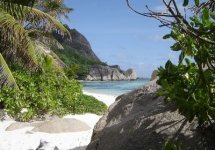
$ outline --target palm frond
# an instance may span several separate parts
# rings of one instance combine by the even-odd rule
[[[19,11],[16,12],[19,8],[21,3],[12,3],[11,1],[10,6],[11,4],[13,8],[18,8],[16,9],[12,9],[12,12],[4,8],[2,4],[6,4],[5,3],[1,3],[1,0],[0,1],[0,44],[1,42],[0,49],[1,47],[0,52],[2,52],[3,56],[12,56],[20,61],[30,68],[33,69],[37,68],[38,66],[37,58],[35,53],[34,44],[32,43],[32,39],[30,38],[29,33],[23,26],[26,24],[30,23],[32,28],[41,30],[43,32],[50,32],[50,33],[54,31],[62,35],[70,35],[69,31],[58,21],[53,17],[37,9],[29,7],[30,6],[22,6],[22,11],[21,9],[22,14],[19,14]]]
[[[42,10],[52,16],[60,20],[62,16],[67,19],[68,19],[68,15],[72,10],[73,12],[73,9],[69,7],[68,7],[64,4],[64,0],[51,0],[53,1],[47,0],[38,0],[38,2],[36,4],[36,8],[37,8],[41,10]]]
[[[32,30],[28,30],[28,34],[33,40],[34,41],[38,41],[46,45],[51,48],[52,47],[54,47],[60,49],[64,49],[62,45],[57,41],[53,35],[53,33],[45,32],[41,31],[37,29],[30,29]]]
[[[2,47],[1,51],[3,55],[12,54],[17,56],[21,58],[24,63],[24,64],[28,64],[30,66],[37,66],[37,62],[35,54],[33,45],[28,35],[28,33],[18,21],[12,16],[6,12],[0,9],[0,37],[1,47]]]
[[[35,0],[0,0],[0,7],[6,11],[7,12],[11,14],[13,14],[20,17],[20,19],[23,15],[23,11],[25,8],[24,6],[34,7],[33,6],[35,2]]]
[[[2,55],[0,53],[0,88],[4,87],[5,86],[16,88],[18,89],[18,87],[14,78],[11,71],[10,70]]]
[[[24,18],[26,22],[29,22],[35,26],[43,30],[44,31],[52,32],[55,31],[60,34],[70,36],[70,33],[60,22],[50,15],[39,10],[34,8],[27,7],[28,9],[28,10],[25,14]]]
[[[25,6],[33,6],[35,2],[35,0],[0,0],[0,2],[5,4],[6,5],[10,6],[15,3],[16,4],[22,5]]]
[[[60,22],[50,15],[40,10],[27,6],[19,5],[15,3],[11,3],[9,9],[5,8],[3,4],[2,7],[0,2],[0,8],[15,18],[15,19],[20,21],[20,23],[25,24],[30,24],[34,27],[42,29],[44,31],[52,32],[54,31],[62,35],[70,36],[70,34],[69,32]],[[22,7],[22,8],[20,11],[20,7]],[[1,3],[1,0],[0,1]]]

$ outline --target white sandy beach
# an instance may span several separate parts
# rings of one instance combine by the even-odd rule
[[[108,107],[114,102],[117,96],[115,95],[100,94],[96,93],[92,93],[87,91],[83,91],[84,93],[84,94],[95,97],[96,98],[99,100],[100,100],[105,103]]]
[[[47,150],[53,150],[55,146],[59,149],[62,150],[66,150],[70,149],[77,150],[84,150],[86,146],[90,141],[93,129],[94,126],[101,116],[100,116],[93,114],[85,114],[81,115],[68,115],[63,118],[73,118],[81,121],[87,124],[91,129],[86,131],[78,132],[63,133],[53,134],[39,132],[35,132],[29,131],[34,127],[27,127],[20,129],[19,129],[12,131],[5,131],[6,128],[10,125],[16,121],[1,121],[0,124],[0,150],[27,150],[31,149],[34,150],[39,146],[40,142],[40,141],[44,141],[48,142],[47,147],[43,147]],[[84,91],[85,94],[90,95],[95,97],[99,100],[102,101],[109,106],[111,104],[115,101],[116,96],[108,95],[101,94],[91,93]]]

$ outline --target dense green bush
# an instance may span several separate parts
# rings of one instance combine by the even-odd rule
[[[89,69],[87,65],[73,64],[69,66],[70,67],[65,68],[65,72],[68,77],[70,78],[84,80],[88,74],[89,73]]]
[[[191,26],[200,33],[202,37],[194,38],[193,35],[185,32],[181,29],[176,24],[170,34],[163,37],[166,38],[171,38],[175,40],[175,44],[170,48],[174,51],[180,51],[181,53],[179,57],[179,63],[175,65],[169,61],[166,63],[165,67],[160,67],[158,73],[160,78],[157,83],[162,87],[160,91],[160,95],[164,96],[167,101],[174,102],[179,107],[179,112],[186,116],[189,121],[191,121],[196,117],[198,118],[200,126],[208,123],[212,123],[215,119],[215,58],[215,44],[207,42],[202,39],[203,38],[207,40],[215,41],[215,33],[211,31],[215,26],[213,14],[207,7],[201,10],[201,15],[197,16],[190,17],[189,25]]]
[[[98,115],[102,115],[103,114],[106,109],[107,111],[107,106],[102,102],[99,101],[95,98],[91,96],[84,95],[80,95],[80,98],[76,101],[75,105],[79,107],[75,107],[75,112],[78,113],[84,113],[82,112],[89,113],[93,113]]]
[[[83,113],[88,112],[100,114],[106,110],[106,105],[93,98],[83,95],[81,88],[81,86],[79,82],[75,80],[66,78],[62,73],[53,72],[33,73],[27,71],[19,70],[14,72],[14,76],[17,82],[19,89],[3,88],[0,92],[0,101],[3,106],[9,115],[19,120],[23,121],[27,121],[35,117],[39,117],[47,113],[61,116],[66,114],[73,113]]]

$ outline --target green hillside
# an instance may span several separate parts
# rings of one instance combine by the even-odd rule
[[[92,65],[108,65],[105,63],[97,61],[85,56],[84,54],[80,52],[80,50],[75,49],[65,44],[63,44],[64,49],[53,49],[53,50],[58,56],[68,67],[66,70],[68,76],[73,77],[77,79],[81,79],[81,80],[85,78],[89,71],[89,67]]]
[[[98,64],[105,65],[105,63],[102,63],[91,59],[83,55],[80,51],[69,46],[65,44],[63,44],[64,49],[53,49],[53,50],[66,65],[80,64],[81,65],[94,65]]]

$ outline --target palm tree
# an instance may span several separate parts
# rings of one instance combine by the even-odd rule
[[[58,19],[61,20],[62,16],[63,17],[67,19],[69,18],[68,15],[73,9],[69,7],[68,7],[64,4],[64,0],[37,0],[36,7],[37,8],[41,10]]]
[[[35,41],[33,36],[36,32],[44,33],[52,32],[53,30],[63,35],[69,34],[66,28],[58,21],[53,17],[48,14],[41,11],[32,7],[34,4],[34,0],[0,0],[0,83],[1,87],[5,85],[18,87],[17,86],[10,70],[6,63],[9,59],[13,63],[20,63],[24,64],[24,66],[34,70],[39,67],[37,60],[35,49],[36,46]],[[30,28],[26,28],[27,25]]]

